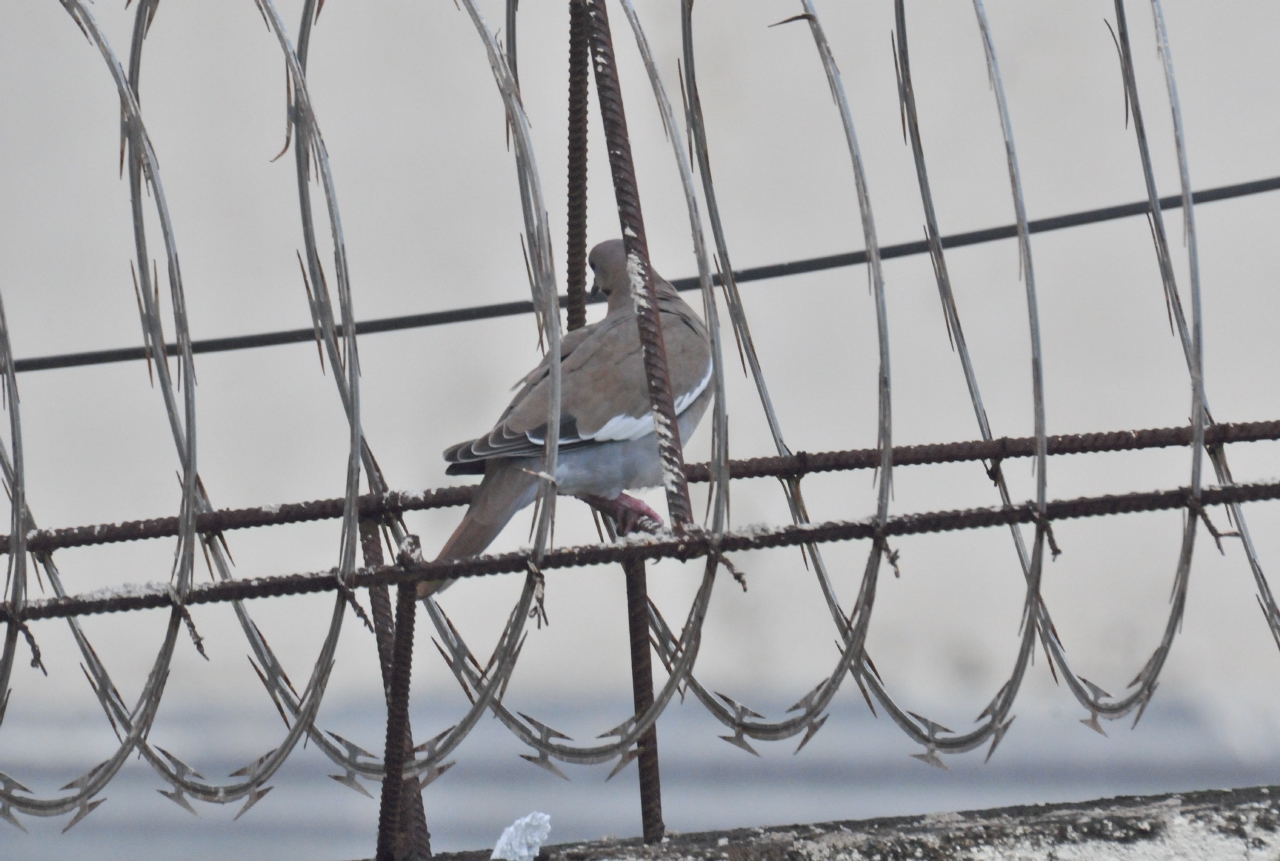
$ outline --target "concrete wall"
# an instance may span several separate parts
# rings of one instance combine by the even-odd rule
[[[1010,807],[979,811],[668,836],[660,845],[646,847],[636,840],[566,844],[547,847],[538,861],[629,861],[636,858],[651,861],[841,861],[921,859],[1003,859],[1067,861],[1071,859],[1143,861],[1166,859],[1273,858],[1280,852],[1280,786],[1232,790],[1213,790],[1177,795],[1124,797],[1080,803]],[[435,856],[452,861],[479,861],[490,858],[488,851]]]

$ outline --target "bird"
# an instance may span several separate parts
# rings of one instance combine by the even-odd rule
[[[606,299],[608,311],[602,320],[567,333],[561,338],[561,415],[556,482],[558,494],[577,497],[618,512],[622,532],[643,516],[661,522],[661,518],[641,501],[626,495],[625,490],[662,485],[662,471],[623,241],[615,239],[596,244],[587,258],[595,276],[591,296]],[[437,561],[466,559],[483,553],[512,517],[536,498],[548,423],[551,356],[547,357],[518,383],[516,395],[488,434],[450,447],[444,451],[448,475],[484,474],[465,516],[437,555]],[[689,440],[713,396],[711,346],[705,324],[670,284],[653,271],[680,439]],[[420,582],[418,596],[424,598],[447,586],[450,581]]]

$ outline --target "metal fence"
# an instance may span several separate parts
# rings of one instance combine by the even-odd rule
[[[449,757],[487,711],[534,751],[525,758],[558,775],[557,763],[614,763],[613,774],[638,757],[644,839],[659,840],[663,830],[655,722],[675,695],[691,693],[732,733],[724,738],[750,752],[752,740],[812,739],[839,687],[849,678],[921,748],[916,758],[941,767],[941,756],[986,747],[989,758],[1014,719],[1011,711],[1036,648],[1088,715],[1086,722],[1143,716],[1180,627],[1199,526],[1217,543],[1236,539],[1245,550],[1267,626],[1280,643],[1280,613],[1250,538],[1243,503],[1280,498],[1280,483],[1235,484],[1226,454],[1230,443],[1280,439],[1280,421],[1214,424],[1204,389],[1195,205],[1280,189],[1280,177],[1192,192],[1173,67],[1159,0],[1152,1],[1183,183],[1180,196],[1158,197],[1134,74],[1124,2],[1115,0],[1115,36],[1148,199],[1035,222],[1027,217],[997,55],[981,0],[973,3],[1007,155],[1014,225],[943,237],[934,214],[912,83],[904,3],[897,0],[894,44],[904,129],[912,148],[926,223],[925,241],[880,247],[844,85],[811,0],[787,24],[809,27],[846,135],[865,239],[865,251],[735,271],[718,210],[695,67],[692,0],[682,2],[684,121],[674,111],[631,0],[619,3],[648,70],[686,195],[700,273],[675,285],[701,291],[713,345],[716,390],[711,463],[684,465],[654,319],[641,321],[647,367],[673,529],[589,546],[552,547],[555,487],[543,481],[533,549],[454,562],[429,562],[401,517],[404,511],[467,505],[472,488],[393,492],[361,430],[358,335],[534,311],[551,352],[559,352],[559,308],[567,306],[570,329],[584,323],[586,89],[593,70],[604,121],[622,234],[647,268],[644,231],[604,0],[570,0],[570,247],[566,296],[558,296],[545,205],[517,76],[517,3],[508,0],[503,42],[497,39],[472,0],[460,0],[481,39],[504,103],[518,168],[533,301],[357,322],[328,154],[306,83],[307,46],[322,3],[308,0],[297,35],[291,36],[271,0],[256,0],[288,66],[292,136],[305,249],[300,257],[314,328],[207,341],[191,340],[177,248],[159,168],[137,100],[144,41],[159,0],[138,0],[127,65],[108,43],[87,4],[61,0],[68,14],[103,57],[120,96],[137,260],[135,284],[145,343],[139,348],[14,360],[0,309],[0,357],[10,426],[0,461],[12,505],[5,601],[0,613],[7,632],[0,670],[1,720],[14,666],[23,655],[40,668],[39,620],[66,619],[94,691],[120,742],[113,756],[46,798],[0,773],[0,817],[21,828],[20,816],[69,816],[69,829],[102,803],[98,796],[132,753],[141,755],[171,788],[163,794],[191,810],[191,800],[252,808],[299,742],[307,738],[342,770],[342,783],[382,782],[378,858],[406,857],[431,851],[419,790],[449,769]],[[1184,427],[1062,436],[1046,433],[1032,233],[1133,216],[1148,218],[1172,323],[1184,351],[1190,384],[1191,421]],[[1022,632],[1013,669],[973,729],[960,734],[894,703],[865,646],[880,574],[898,565],[892,539],[918,533],[1007,526],[1025,578]],[[181,468],[182,505],[175,517],[42,531],[27,505],[17,374],[23,371],[145,359],[163,398]],[[197,471],[194,354],[313,340],[328,359],[350,427],[343,498],[237,510],[216,509]],[[788,448],[736,285],[745,281],[866,264],[876,304],[880,354],[877,448],[808,454]],[[1052,523],[1061,519],[1172,509],[1186,511],[1170,609],[1162,637],[1124,696],[1114,697],[1073,671],[1039,588],[1046,554],[1057,555]],[[771,547],[799,547],[816,577],[840,640],[840,652],[822,681],[776,721],[703,686],[693,674],[713,584],[722,571],[739,576],[726,554]],[[540,620],[544,576],[558,568],[613,564],[626,570],[636,710],[598,744],[579,746],[534,717],[508,710],[502,700],[531,620]],[[230,601],[249,645],[257,674],[289,729],[276,747],[223,782],[207,779],[147,739],[183,632],[204,651],[188,606]],[[914,254],[930,255],[948,331],[963,370],[980,438],[971,442],[895,447],[881,260]],[[945,249],[1006,238],[1018,239],[1032,352],[1035,434],[1027,439],[994,437],[947,274]],[[478,657],[433,598],[422,602],[446,661],[472,705],[453,727],[427,741],[415,740],[407,721],[417,583],[496,574],[523,575],[524,588],[491,655]],[[376,636],[388,706],[387,735],[381,757],[315,724],[349,610]],[[1191,473],[1185,485],[1162,491],[1061,500],[1047,498],[1047,458],[1057,454],[1189,446]],[[333,569],[243,580],[232,575],[226,536],[237,529],[322,519],[342,520],[340,560]],[[178,539],[170,583],[67,594],[53,556],[60,549],[166,537]],[[136,702],[126,702],[79,622],[85,614],[167,609],[167,632]],[[335,595],[328,633],[304,684],[295,686],[243,601],[316,592]],[[889,499],[895,465],[979,461],[995,487],[991,508],[893,516]],[[778,455],[746,461],[729,461],[722,347],[715,287],[729,310],[730,329],[759,394]],[[877,470],[877,513],[867,521],[809,522],[802,481],[813,472]],[[645,561],[666,558],[706,560],[701,584],[683,623],[671,624],[646,597]],[[792,522],[744,530],[730,529],[727,508],[731,480],[774,476],[785,494]],[[871,544],[853,605],[840,604],[820,545],[853,539]],[[165,253],[173,338],[166,336],[158,276],[149,265],[147,207],[153,207]],[[1190,284],[1178,289],[1162,213],[1180,208],[1188,242]],[[1015,503],[1001,469],[1012,457],[1035,460],[1036,499]],[[710,482],[710,518],[704,526],[694,523],[686,482]],[[46,578],[55,597],[31,600],[31,576]],[[200,554],[217,579],[202,586],[192,576]],[[651,648],[667,673],[654,691]],[[328,223],[333,259],[326,265],[322,225]],[[1228,525],[1216,526],[1208,511],[1223,505]],[[1206,455],[1217,483],[1204,484]],[[642,272],[632,289],[653,287]],[[702,236],[704,206],[713,238]]]

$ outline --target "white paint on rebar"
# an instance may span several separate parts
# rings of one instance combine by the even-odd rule
[[[148,582],[143,584],[129,583],[111,587],[106,587],[76,596],[81,600],[107,600],[119,598],[128,598],[149,597],[169,594],[170,587],[167,583]],[[29,607],[34,609],[38,604],[48,603],[44,601],[31,603]],[[50,599],[51,602],[59,599]]]
[[[627,254],[627,272],[635,310],[637,315],[641,315],[647,312],[650,306],[646,284],[646,267],[638,254],[633,251]]]

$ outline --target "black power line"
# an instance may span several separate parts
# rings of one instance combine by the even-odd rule
[[[356,322],[356,334],[371,334],[532,313],[532,301],[517,301]],[[735,272],[735,280],[740,283],[865,264],[868,258],[865,251],[846,253],[744,269]],[[14,362],[16,372],[52,369],[146,359],[147,353],[143,346],[20,359]],[[316,337],[313,328],[307,328],[240,336],[192,341],[193,353],[210,353],[313,341]],[[1146,214],[1150,211],[1149,202],[1144,201],[1085,211],[1028,222],[1030,233],[1038,233]],[[1280,189],[1280,176],[1266,179],[1208,189],[1192,193],[1195,204],[1247,196]],[[941,241],[945,249],[1017,237],[1016,224],[945,236]],[[928,253],[927,242],[921,240],[882,247],[880,253],[882,260]],[[699,285],[696,276],[671,281],[679,291],[696,290]],[[1160,198],[1161,210],[1182,208],[1182,200],[1179,195]],[[168,355],[177,355],[176,343],[166,347]],[[720,284],[719,276],[713,276],[713,282]],[[567,300],[562,296],[560,302],[563,308]]]

